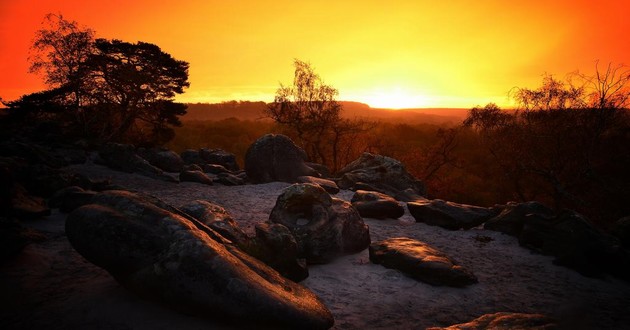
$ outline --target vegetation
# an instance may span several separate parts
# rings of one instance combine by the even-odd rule
[[[31,72],[43,74],[48,90],[26,95],[17,100],[6,103],[13,118],[24,124],[51,122],[61,125],[60,129],[65,136],[85,138],[97,142],[131,142],[144,145],[161,144],[173,138],[172,126],[181,125],[178,116],[185,114],[186,105],[173,102],[174,96],[183,92],[188,85],[188,63],[174,59],[155,45],[143,42],[130,43],[117,40],[95,39],[92,29],[80,27],[76,22],[65,20],[62,16],[48,15],[46,19],[47,27],[38,31],[32,49]]]
[[[277,123],[283,126],[288,132],[305,150],[311,160],[328,166],[334,171],[340,169],[347,161],[357,135],[363,132],[368,128],[368,124],[363,121],[342,118],[340,114],[342,106],[336,99],[338,92],[334,87],[325,84],[308,63],[296,59],[294,63],[295,69],[293,86],[282,86],[277,90],[274,102],[267,107],[265,113]]]

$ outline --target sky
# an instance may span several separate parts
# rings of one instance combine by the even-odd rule
[[[277,87],[292,83],[294,58],[309,62],[325,82],[339,90],[339,100],[358,101],[377,107],[401,108],[414,107],[455,107],[468,108],[492,102],[509,107],[508,93],[514,87],[537,88],[546,72],[560,78],[573,71],[593,73],[597,59],[601,63],[630,64],[630,1],[551,0],[513,1],[456,0],[376,1],[365,0],[351,1],[259,1],[235,0],[231,1],[141,0],[130,1],[50,0],[0,0],[0,96],[4,101],[16,99],[21,95],[46,89],[41,77],[28,73],[29,46],[47,13],[58,13],[96,31],[97,37],[154,43],[176,58],[190,63],[189,78],[191,85],[177,100],[183,102],[218,102],[232,100],[272,101]]]

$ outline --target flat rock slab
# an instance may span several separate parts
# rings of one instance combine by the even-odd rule
[[[425,330],[491,330],[509,329],[530,330],[546,330],[559,329],[552,319],[544,315],[538,314],[512,313],[501,312],[500,313],[488,314],[482,316],[470,322],[466,323],[458,324],[442,328],[443,327],[432,327]]]
[[[476,277],[470,270],[459,265],[447,255],[423,242],[404,237],[402,238],[391,238],[380,241],[374,242],[369,246],[369,252],[370,260],[376,264],[381,264],[387,268],[397,269],[417,280],[436,286],[443,286],[462,287],[479,282]]]
[[[495,215],[497,211],[489,208],[456,203],[445,201],[438,199],[424,201],[408,202],[407,205],[410,212],[417,222],[422,222],[430,225],[439,226],[450,230],[469,229],[480,225]]]

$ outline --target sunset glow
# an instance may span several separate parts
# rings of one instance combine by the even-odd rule
[[[217,102],[236,99],[271,101],[280,83],[289,84],[292,80],[292,63],[295,58],[310,62],[325,82],[339,89],[340,99],[367,103],[374,107],[469,107],[490,102],[508,105],[507,93],[513,86],[537,86],[544,72],[561,76],[576,70],[592,73],[595,61],[630,64],[630,46],[626,35],[630,28],[630,3],[625,1],[529,1],[525,2],[495,1],[319,1],[307,2],[285,1],[125,1],[91,2],[72,0],[0,1],[0,95],[5,101],[45,88],[39,77],[28,74],[28,50],[35,32],[46,13],[61,13],[67,18],[94,29],[98,37],[155,43],[176,58],[190,62],[190,88],[177,99],[184,102]]]

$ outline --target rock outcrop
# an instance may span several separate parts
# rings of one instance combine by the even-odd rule
[[[179,181],[182,182],[194,182],[208,185],[212,185],[214,181],[203,172],[198,170],[185,170],[180,172],[179,177]]]
[[[575,269],[582,274],[588,276],[599,277],[606,273],[612,274],[630,281],[630,258],[622,248],[620,243],[614,236],[601,232],[586,218],[575,211],[565,210],[556,216],[546,216],[539,214],[527,214],[523,228],[518,238],[521,245],[543,254],[555,256],[554,263]]]
[[[321,186],[310,184],[295,184],[286,188],[278,198],[269,218],[270,222],[284,225],[292,232],[298,244],[299,256],[306,259],[308,263],[325,263],[342,254],[358,252],[368,247],[370,242],[369,228],[354,207],[350,203],[331,197]]]
[[[370,259],[373,263],[382,265],[387,268],[397,269],[417,280],[436,286],[442,286],[463,287],[471,284],[478,283],[477,279],[471,271],[459,265],[448,256],[425,243],[408,238],[390,238],[382,241],[375,242],[370,245],[369,252]]]
[[[523,228],[527,214],[537,214],[545,216],[553,216],[554,212],[539,202],[531,201],[530,202],[520,203],[511,202],[506,205],[498,215],[490,219],[484,223],[484,228],[490,230],[502,232],[517,237],[519,236]]]
[[[498,330],[502,329],[535,330],[555,330],[560,328],[554,320],[547,316],[540,314],[512,313],[504,312],[497,313],[484,315],[472,321],[466,323],[458,324],[446,327],[434,327],[428,328],[425,330]]]
[[[199,150],[199,157],[207,164],[221,165],[228,170],[233,172],[241,170],[240,169],[236,161],[236,158],[234,154],[225,151],[221,149],[209,149],[203,148]]]
[[[338,184],[341,189],[362,190],[374,190],[392,196],[396,199],[402,201],[414,201],[420,199],[426,194],[426,189],[423,183],[415,178],[407,172],[404,165],[398,160],[385,156],[368,153],[363,153],[360,158],[352,162],[338,172],[339,175]]]
[[[160,169],[152,165],[146,160],[138,155],[135,150],[134,146],[130,145],[113,143],[108,143],[102,147],[99,151],[100,160],[107,166],[113,169],[130,173],[136,173],[156,179],[172,182],[179,182],[174,177],[165,173]]]
[[[254,183],[265,183],[277,181],[293,183],[297,182],[297,178],[301,176],[316,176],[317,172],[306,165],[307,154],[302,149],[295,145],[291,139],[284,135],[277,134],[267,134],[255,141],[248,149],[245,156],[245,169],[249,180]]]
[[[390,196],[388,195],[372,191],[357,190],[351,200],[352,205],[356,208],[361,216],[364,217],[379,219],[397,219],[404,215],[405,209],[400,203]]]
[[[193,217],[217,232],[234,243],[241,247],[247,244],[248,238],[247,236],[233,219],[231,215],[221,206],[204,200],[196,200],[180,207],[180,210]]]
[[[179,172],[183,169],[184,162],[180,156],[180,155],[170,150],[163,148],[139,148],[137,151],[138,155],[148,161],[152,165],[164,171],[169,172]]]
[[[322,178],[310,176],[301,176],[297,178],[297,182],[300,183],[308,183],[318,185],[325,189],[328,193],[333,194],[337,194],[340,190],[336,183],[334,181]]]
[[[126,288],[142,296],[158,300],[186,312],[214,318],[226,318],[233,321],[246,320],[264,325],[297,328],[326,329],[333,325],[332,315],[316,296],[307,289],[284,278],[279,273],[241,251],[220,235],[198,221],[156,199],[122,191],[108,191],[94,196],[93,203],[77,209],[70,214],[66,222],[66,233],[73,247],[89,261],[105,269]]]
[[[407,203],[408,209],[417,222],[422,222],[430,225],[439,226],[450,230],[467,229],[479,226],[492,217],[498,212],[494,209],[450,202],[437,199],[412,202]]]

